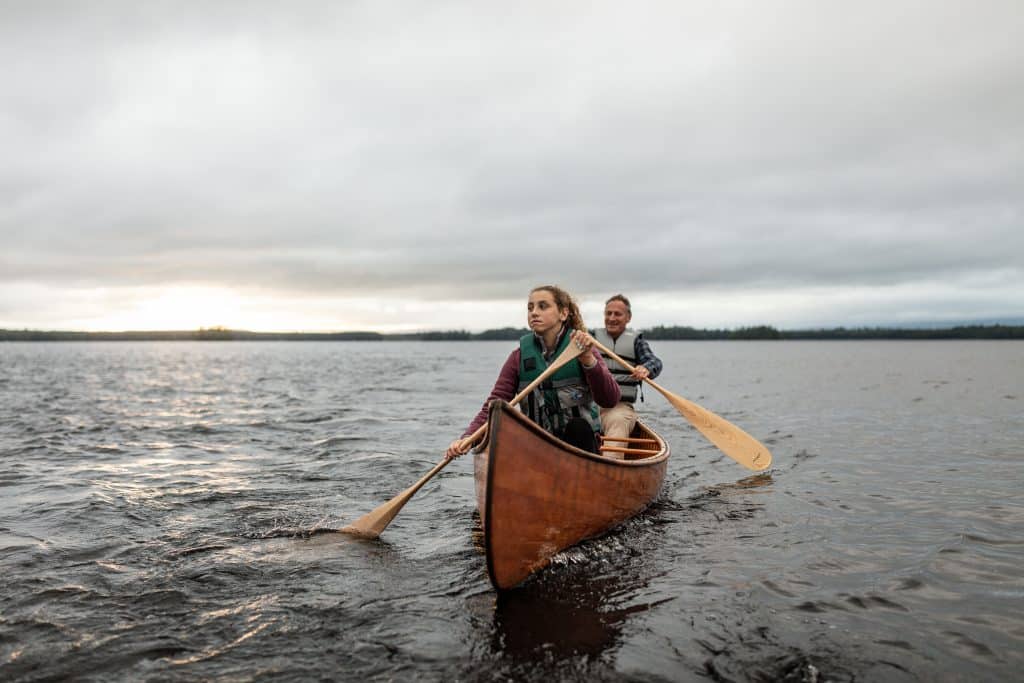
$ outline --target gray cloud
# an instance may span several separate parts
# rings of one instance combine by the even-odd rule
[[[0,25],[0,144],[7,160],[0,167],[0,282],[59,291],[198,283],[300,296],[495,300],[517,299],[534,283],[556,280],[589,298],[620,290],[665,297],[827,289],[891,288],[895,315],[910,316],[904,293],[921,288],[919,309],[941,318],[956,308],[939,284],[972,282],[972,309],[1019,315],[1024,307],[1024,237],[1020,180],[1024,175],[1024,13],[1018,2],[903,2],[666,3],[545,5],[481,8],[458,3],[343,3],[181,5],[177,3],[34,3],[5,7]],[[27,319],[7,294],[0,326]],[[776,318],[793,321],[802,314],[779,305]]]

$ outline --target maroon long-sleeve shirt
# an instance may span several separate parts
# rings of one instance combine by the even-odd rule
[[[487,420],[489,403],[496,399],[509,401],[518,393],[519,379],[519,369],[521,357],[520,349],[516,348],[509,356],[503,366],[492,390],[482,407],[463,434],[463,438],[471,434]],[[599,352],[593,348],[593,354],[597,362],[592,368],[583,368],[584,376],[591,390],[595,402],[600,406],[606,408],[614,407],[619,401],[621,396],[620,389]]]

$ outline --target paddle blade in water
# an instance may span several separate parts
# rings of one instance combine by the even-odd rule
[[[451,461],[444,459],[419,480],[411,486],[390,500],[338,531],[358,536],[362,538],[374,539],[378,537],[402,508],[423,485]]]

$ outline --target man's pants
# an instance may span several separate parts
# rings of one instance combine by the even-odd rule
[[[626,402],[620,402],[615,406],[609,409],[601,408],[600,415],[605,436],[610,437],[626,438],[630,436],[637,420],[637,415],[632,403]],[[622,442],[613,445],[625,446]]]

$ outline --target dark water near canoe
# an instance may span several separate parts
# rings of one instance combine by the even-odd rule
[[[1024,663],[1024,344],[1016,342],[865,342],[701,343],[655,343],[667,366],[661,384],[740,425],[774,449],[775,467],[755,477],[719,453],[650,389],[641,410],[674,447],[665,489],[655,506],[609,535],[566,552],[531,584],[498,600],[490,588],[477,540],[470,458],[456,461],[427,485],[375,543],[329,532],[385,501],[426,472],[479,405],[510,347],[509,343],[154,343],[0,344],[0,680],[294,680],[327,679],[405,680],[1010,680]]]

